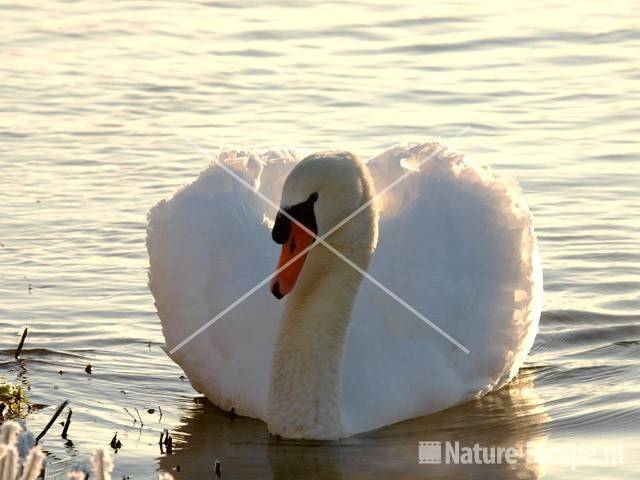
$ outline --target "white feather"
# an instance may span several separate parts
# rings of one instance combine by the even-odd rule
[[[443,409],[501,387],[516,374],[534,340],[542,299],[542,274],[531,216],[516,181],[479,166],[435,144],[396,146],[368,163],[379,192],[405,172],[411,173],[380,200],[379,242],[368,272],[470,350],[468,355],[366,279],[357,296],[347,341],[344,365],[342,411],[348,435]],[[270,237],[270,224],[276,212],[217,165],[213,164],[194,182],[150,210],[147,243],[150,256],[150,284],[169,350],[274,272],[279,250]],[[222,408],[265,420],[268,400],[270,368],[282,307],[264,285],[171,356],[185,371],[194,387]],[[289,151],[255,153],[227,152],[222,161],[278,204],[283,181],[298,159]]]

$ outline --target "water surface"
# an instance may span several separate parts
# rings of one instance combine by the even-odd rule
[[[24,2],[0,5],[2,34],[0,101],[0,379],[23,383],[32,401],[44,407],[28,417],[29,427],[39,432],[61,400],[70,399],[74,411],[68,446],[54,428],[42,444],[50,454],[49,476],[84,461],[93,448],[107,445],[116,430],[124,445],[117,455],[116,477],[153,478],[157,471],[170,471],[182,478],[212,478],[213,461],[221,460],[224,478],[374,478],[511,478],[632,477],[637,470],[640,418],[640,248],[640,172],[639,11],[636,3],[620,1],[482,5],[456,1],[427,6],[422,2],[219,2]],[[545,271],[545,306],[538,338],[519,379],[510,387],[473,403],[334,444],[279,441],[269,436],[262,422],[228,416],[202,400],[162,351],[162,334],[146,284],[145,216],[150,206],[196,176],[209,162],[177,135],[185,135],[213,151],[221,145],[248,147],[293,145],[312,150],[343,147],[368,158],[399,141],[454,138],[467,125],[471,129],[450,143],[484,163],[520,179],[535,217]],[[417,464],[417,441],[456,440],[508,446],[533,444],[586,446],[622,442],[626,452],[622,466],[577,468],[521,462],[513,466],[449,467]],[[32,328],[21,361],[13,361],[12,354],[24,324]],[[163,428],[173,432],[174,454],[161,454],[157,442]],[[124,409],[139,409],[144,425],[134,423]]]

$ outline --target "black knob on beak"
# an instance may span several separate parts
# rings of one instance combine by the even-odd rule
[[[280,291],[280,287],[279,282],[275,282],[272,286],[271,291],[274,296],[278,299],[284,298],[281,292]]]

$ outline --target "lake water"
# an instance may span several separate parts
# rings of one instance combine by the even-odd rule
[[[160,471],[171,471],[179,478],[214,478],[213,461],[220,460],[224,478],[543,478],[632,478],[638,473],[640,413],[640,121],[640,11],[637,2],[539,2],[477,6],[470,2],[446,2],[430,7],[423,2],[229,2],[57,2],[1,3],[0,162],[0,380],[23,383],[31,401],[43,407],[27,417],[29,428],[39,432],[62,400],[70,399],[74,414],[66,446],[56,425],[42,442],[49,455],[48,477],[57,478],[72,465],[85,462],[92,448],[107,447],[115,431],[125,446],[116,454],[116,477],[152,478]],[[508,388],[478,401],[337,443],[279,441],[268,436],[264,423],[226,416],[198,396],[161,349],[163,338],[147,285],[145,231],[147,209],[181,185],[194,179],[209,161],[178,137],[181,133],[213,151],[221,145],[247,147],[293,145],[311,150],[344,147],[367,158],[400,141],[454,138],[467,125],[471,129],[449,143],[484,163],[520,179],[535,217],[545,272],[545,306],[537,341],[519,378]],[[506,446],[543,445],[550,451],[580,452],[595,445],[624,447],[623,463],[614,466],[558,465],[558,461],[519,461],[516,465],[474,466],[418,465],[418,440]],[[173,432],[174,453],[162,455],[157,442],[163,427]],[[31,328],[20,362],[12,357],[24,324]],[[124,409],[141,414],[144,426],[134,422]]]

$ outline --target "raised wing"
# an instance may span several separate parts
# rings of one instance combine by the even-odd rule
[[[368,273],[469,350],[467,354],[368,280],[364,282],[358,297],[347,342],[343,401],[348,429],[354,433],[439,410],[500,387],[516,374],[533,341],[541,308],[542,278],[532,220],[515,179],[496,175],[437,144],[412,144],[393,148],[368,163],[379,193],[408,171],[407,176],[380,199],[381,216],[379,242]]]
[[[270,239],[270,223],[275,215],[274,209],[217,164],[213,163],[201,173],[197,180],[181,189],[170,199],[159,202],[149,213],[147,244],[150,259],[149,284],[162,325],[168,352],[190,335],[244,296],[272,273],[277,262],[277,247]],[[191,341],[169,356],[185,370],[193,386],[222,408],[235,410],[240,414],[264,418],[267,402],[269,371],[282,305],[269,292],[267,283],[239,303]],[[281,186],[286,176],[297,160],[295,153],[283,150],[254,153],[232,151],[221,154],[218,161],[241,177],[255,189],[263,193],[278,204]]]

